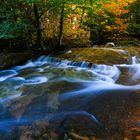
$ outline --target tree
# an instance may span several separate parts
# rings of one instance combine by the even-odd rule
[[[42,43],[41,44],[42,40],[41,26],[40,19],[44,13],[48,10],[48,8],[46,0],[19,0],[21,1],[15,0],[11,0],[13,1],[8,0],[6,1],[2,1],[0,7],[1,18],[0,29],[0,38],[8,39],[17,38],[20,40],[26,40],[23,42],[27,42],[27,44],[25,45],[29,46],[30,44],[34,45],[34,44],[39,48],[40,48],[44,49]],[[33,43],[32,38],[33,34],[34,36],[36,31],[35,43]],[[48,2],[50,2],[49,0]]]
[[[130,16],[129,25],[129,30],[130,34],[138,36],[140,36],[140,1],[138,0],[136,0],[136,1],[132,3],[129,7],[129,18]]]
[[[2,18],[0,25],[0,38],[7,38],[5,39],[14,38],[20,38],[18,37],[22,38],[25,34],[29,27],[29,25],[27,19],[24,18],[24,13],[26,13],[26,10],[22,8],[21,9],[18,7],[22,7],[26,6],[22,3],[21,2],[17,3],[17,0],[13,0],[13,1],[8,0],[6,1],[2,1],[0,6],[1,20]]]
[[[59,24],[59,28],[58,41],[58,45],[59,47],[62,46],[62,40],[63,30],[64,16],[65,2],[65,0],[61,0],[61,4],[60,8],[61,6],[60,15]]]

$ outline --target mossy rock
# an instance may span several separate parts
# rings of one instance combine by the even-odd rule
[[[108,48],[100,47],[98,48],[73,48],[71,49],[71,53],[64,53],[57,56],[58,57],[62,59],[68,59],[72,61],[86,61],[97,64],[107,64],[111,65],[114,64],[131,63],[131,53],[133,54],[137,51],[131,52],[133,50],[129,49],[131,50],[123,49],[123,50],[120,48]]]

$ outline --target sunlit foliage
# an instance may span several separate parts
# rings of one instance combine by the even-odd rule
[[[0,7],[0,39],[8,39],[17,38],[24,39],[28,46],[32,46],[38,44],[38,46],[43,45],[47,46],[68,45],[68,44],[72,45],[72,43],[76,45],[84,45],[89,43],[93,43],[98,40],[101,41],[108,39],[112,40],[114,37],[126,34],[132,33],[139,34],[139,6],[139,2],[134,0],[99,0],[101,1],[95,0],[36,0],[9,0],[5,1],[2,1]]]

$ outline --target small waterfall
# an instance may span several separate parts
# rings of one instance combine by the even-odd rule
[[[37,65],[39,64],[42,65],[47,63],[48,64],[64,65],[76,66],[77,67],[88,68],[88,67],[90,63],[88,62],[82,61],[84,62],[74,62],[66,60],[60,60],[60,59],[49,56],[43,56],[39,57],[36,61],[33,62]]]
[[[20,73],[19,71],[29,68],[34,68],[38,73],[44,72],[44,69],[48,69],[49,67],[48,65],[51,65],[51,67],[57,67],[64,68],[64,69],[68,67],[75,67],[75,69],[80,70],[82,70],[78,68],[83,68],[89,71],[98,76],[103,80],[108,80],[106,81],[114,82],[119,78],[120,72],[117,66],[99,65],[90,63],[85,61],[81,62],[74,62],[66,60],[60,60],[60,59],[49,56],[42,56],[37,59],[33,61],[30,61],[24,65],[20,66],[17,66],[13,68],[11,69],[13,70],[1,72],[2,74],[7,73],[6,76],[3,76],[1,77],[1,81],[3,81]],[[38,80],[41,81],[48,81],[46,80]],[[48,66],[43,67],[43,65],[47,65]],[[29,83],[27,80],[26,81],[26,83]],[[35,80],[30,80],[30,82],[33,81]],[[39,78],[34,78],[37,79]],[[40,83],[39,81],[38,83]]]
[[[90,63],[88,62],[82,61],[84,62],[69,62],[68,65],[79,67],[84,68],[88,68]]]
[[[132,58],[132,67],[130,67],[130,72],[133,74],[132,79],[135,80],[140,79],[140,63],[138,62],[140,62],[138,58],[135,56],[133,57]]]
[[[120,75],[120,70],[114,65],[115,66],[101,65],[93,65],[92,67],[93,71],[101,75],[104,75],[109,77],[115,81],[117,81]]]
[[[44,56],[46,55],[39,57],[38,59],[34,61],[35,64],[39,66],[47,63],[50,64],[56,64],[61,63],[61,60],[50,56]]]
[[[72,66],[82,68],[90,69],[90,72],[91,70],[94,74],[99,75],[103,78],[102,79],[111,81],[112,82],[118,81],[116,80],[119,78],[120,72],[117,66],[113,65],[115,66],[101,65],[92,64],[89,62],[84,61],[82,62],[73,62],[65,60],[61,60],[50,56],[42,56],[34,62],[36,63],[34,64],[46,64],[44,63],[48,64],[52,64],[58,66],[56,67],[61,67],[62,65],[62,67],[66,66],[64,67]]]
[[[51,56],[46,56],[44,55],[33,61],[30,61],[24,65],[15,67],[10,70],[6,71],[2,71],[0,72],[1,78],[0,76],[0,81],[3,81],[7,79],[8,78],[15,76],[19,73],[19,71],[29,68],[34,68],[39,73],[43,73],[45,69],[49,69],[49,67],[57,67],[64,68],[64,69],[68,67],[75,67],[75,69],[82,68],[86,69],[96,75],[103,78],[99,79],[101,80],[113,82],[116,82],[119,78],[121,73],[120,72],[119,67],[125,67],[129,69],[132,74],[132,77],[130,77],[134,80],[139,78],[140,76],[140,67],[139,60],[136,56],[132,57],[132,64],[128,65],[127,64],[113,65],[113,66],[97,64],[92,64],[88,62],[85,61],[81,62],[74,62],[66,60],[62,60]],[[46,80],[40,80],[43,81],[48,81]],[[44,65],[46,66],[43,66]]]
[[[124,68],[127,68],[132,76],[127,79],[129,79],[134,81],[138,79],[140,79],[140,62],[139,58],[138,58],[135,56],[133,56],[132,59],[132,64],[124,64],[116,65],[116,66]]]
[[[133,56],[132,59],[132,65],[137,64],[139,64],[140,61],[139,60],[136,56]]]
[[[15,66],[17,67],[12,68],[13,70],[18,71],[28,68],[31,68],[36,66],[32,61],[28,61],[25,65],[19,66]]]

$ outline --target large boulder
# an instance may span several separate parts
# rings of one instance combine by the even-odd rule
[[[69,52],[72,52],[70,53],[66,53],[68,52],[58,55],[58,57],[62,59],[66,59],[74,61],[87,61],[92,63],[101,64],[107,64],[111,65],[114,64],[131,63],[131,57],[130,53],[126,50],[122,50],[121,48],[110,48],[104,47],[101,47],[97,48],[72,48]]]

